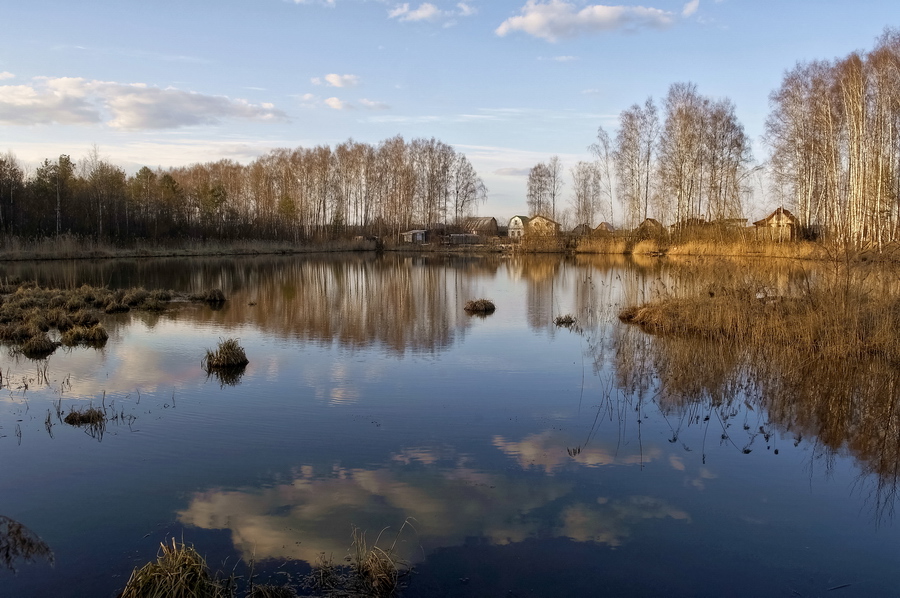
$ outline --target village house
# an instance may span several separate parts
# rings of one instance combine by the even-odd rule
[[[611,233],[615,231],[615,228],[610,223],[606,222],[601,222],[594,230],[595,233]]]
[[[516,215],[511,218],[508,225],[508,237],[511,239],[521,239],[525,234],[525,230],[530,220],[528,217]]]
[[[492,217],[472,217],[465,220],[462,227],[467,234],[483,237],[494,237],[498,236],[499,232],[498,224],[496,218]]]
[[[591,227],[587,224],[581,224],[572,229],[572,234],[576,236],[589,236],[592,232]]]
[[[799,230],[799,220],[789,211],[783,207],[779,207],[769,215],[762,219],[753,223],[758,238],[765,238],[778,241],[789,240],[796,240]]]

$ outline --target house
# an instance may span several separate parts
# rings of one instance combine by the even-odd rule
[[[572,234],[576,236],[586,236],[590,235],[592,231],[591,227],[587,224],[581,224],[572,229]]]
[[[516,215],[511,218],[508,225],[508,237],[511,239],[520,239],[524,236],[526,228],[530,221],[529,217]]]
[[[650,237],[657,236],[665,232],[664,226],[657,220],[653,218],[647,218],[635,229],[635,233],[639,236],[644,237]]]
[[[492,217],[472,217],[465,220],[463,224],[463,228],[466,233],[483,237],[494,237],[498,236],[498,224],[496,218]]]
[[[420,229],[412,230],[401,233],[402,240],[404,243],[419,244],[427,243],[428,231]]]
[[[615,228],[610,223],[606,222],[601,222],[594,230],[595,233],[611,233],[615,231]]]
[[[753,223],[756,231],[757,237],[767,238],[779,241],[796,239],[799,231],[799,220],[789,211],[783,207],[780,207],[763,219]]]
[[[526,235],[543,236],[551,236],[559,234],[561,226],[560,224],[544,216],[538,215],[531,217],[526,228]]]

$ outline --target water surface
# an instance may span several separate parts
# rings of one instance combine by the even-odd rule
[[[672,347],[616,320],[619,309],[680,288],[699,288],[721,274],[720,269],[610,258],[461,258],[349,255],[3,265],[0,277],[36,278],[44,285],[72,286],[83,283],[195,291],[220,287],[229,299],[220,309],[187,304],[161,314],[133,313],[103,318],[111,339],[104,349],[60,349],[44,362],[0,354],[0,514],[23,524],[52,548],[55,562],[12,562],[18,573],[0,568],[0,594],[12,596],[116,596],[133,568],[155,558],[159,543],[173,537],[195,545],[214,566],[230,571],[253,559],[277,582],[285,570],[300,574],[323,553],[344,559],[354,527],[397,547],[416,567],[404,596],[730,596],[895,595],[900,583],[898,532],[893,520],[897,449],[870,444],[898,427],[893,413],[868,418],[860,405],[841,420],[783,398],[784,386],[754,384],[746,368],[736,377],[714,368],[703,354],[681,349],[681,359],[694,360],[688,381],[671,378]],[[238,337],[251,363],[236,381],[209,377],[200,365],[203,353],[225,337]],[[63,424],[56,415],[89,404],[120,415],[101,435]],[[462,308],[467,299],[492,298],[498,310],[487,318],[467,315]],[[786,289],[811,277],[786,266],[779,279]],[[557,327],[553,319],[569,312],[578,318],[573,328]]]

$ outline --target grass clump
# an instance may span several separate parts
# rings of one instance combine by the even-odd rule
[[[570,327],[576,323],[576,318],[571,314],[567,314],[558,316],[554,320],[554,322],[557,327]]]
[[[64,422],[72,426],[89,426],[101,424],[106,421],[106,416],[103,410],[95,407],[88,407],[87,409],[79,410],[74,409],[68,413],[64,419]]]
[[[226,369],[241,368],[247,365],[249,361],[244,350],[240,345],[237,339],[233,338],[229,338],[220,340],[218,347],[214,350],[207,349],[205,357],[203,359],[203,364],[207,372],[219,369]]]
[[[171,544],[161,543],[157,560],[133,571],[120,598],[224,598],[232,595],[228,584],[212,576],[205,560],[193,547],[177,543],[172,539]]]
[[[466,312],[484,314],[493,313],[497,307],[495,305],[491,300],[482,298],[483,299],[470,300],[465,304],[464,309]]]
[[[68,329],[62,334],[61,339],[62,344],[70,347],[80,344],[96,347],[101,347],[108,341],[108,334],[101,324],[96,324],[90,327],[86,326],[77,325]]]
[[[53,353],[59,345],[59,343],[52,341],[46,333],[41,333],[38,335],[32,336],[20,344],[19,351],[26,357],[32,359],[44,359]]]

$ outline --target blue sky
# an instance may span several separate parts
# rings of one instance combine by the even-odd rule
[[[489,187],[489,198],[479,213],[505,218],[525,211],[525,175],[530,167],[557,154],[567,170],[587,154],[599,125],[614,133],[620,111],[651,96],[660,101],[672,83],[690,81],[705,95],[730,98],[754,146],[755,159],[766,159],[761,142],[769,95],[798,61],[839,58],[853,51],[870,49],[885,26],[900,27],[900,8],[895,0],[856,2],[780,0],[652,0],[604,5],[578,0],[442,0],[399,2],[392,0],[221,0],[217,2],[98,0],[75,2],[5,0],[0,7],[0,151],[10,150],[27,166],[67,152],[76,162],[97,145],[103,157],[132,172],[142,165],[167,167],[227,158],[246,163],[272,148],[337,144],[350,138],[373,144],[392,136],[438,138],[467,155]]]

